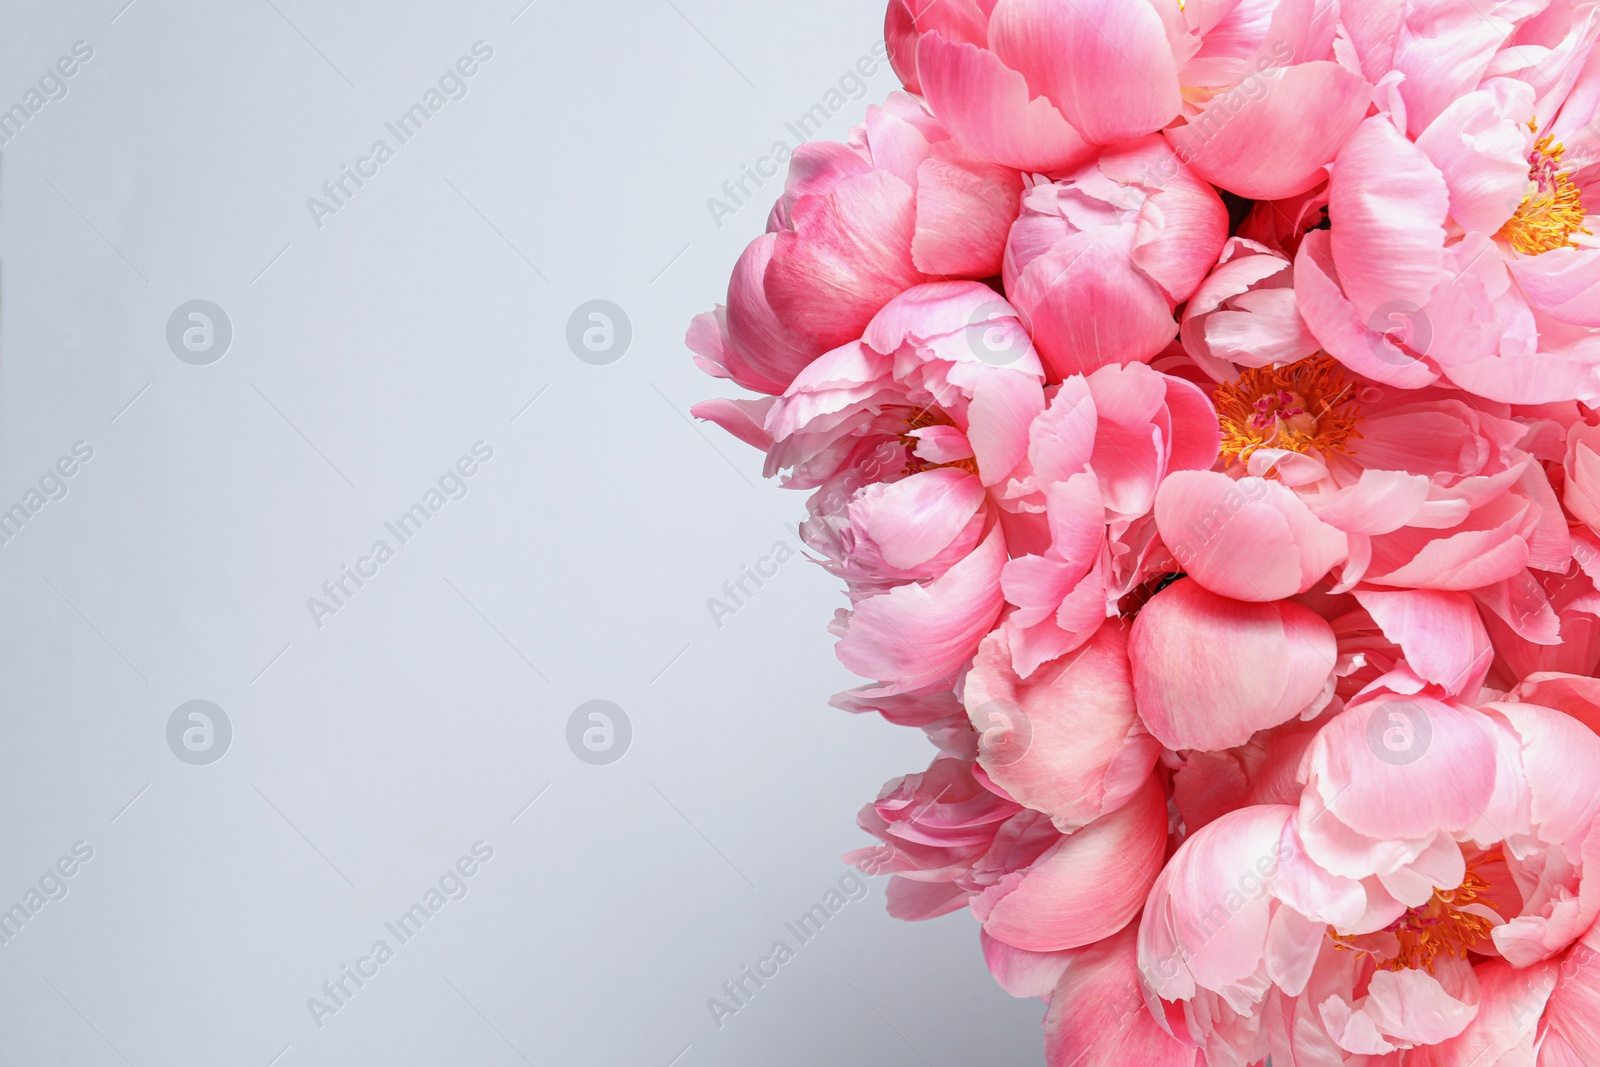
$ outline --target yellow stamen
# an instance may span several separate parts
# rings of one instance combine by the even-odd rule
[[[1583,225],[1586,215],[1580,192],[1569,174],[1561,171],[1564,146],[1554,143],[1551,134],[1537,140],[1529,159],[1530,169],[1526,197],[1499,232],[1515,250],[1526,255],[1535,255],[1558,248],[1576,246],[1571,237],[1576,233],[1591,233]]]
[[[1383,970],[1424,969],[1431,973],[1439,956],[1466,959],[1469,951],[1490,936],[1495,922],[1484,915],[1465,910],[1470,905],[1485,906],[1498,912],[1498,905],[1478,897],[1489,889],[1488,883],[1470,868],[1459,887],[1448,890],[1436,889],[1430,901],[1409,910],[1378,934],[1360,935],[1341,935],[1330,926],[1328,935],[1338,949],[1364,952],[1381,957],[1375,966]],[[1398,942],[1398,950],[1384,935],[1392,934]]]
[[[1347,441],[1361,436],[1357,429],[1361,418],[1354,401],[1354,384],[1345,379],[1340,365],[1331,356],[1321,355],[1286,366],[1244,369],[1236,382],[1218,386],[1212,395],[1222,433],[1221,454],[1224,459],[1244,463],[1259,448],[1283,449],[1304,454],[1349,452]]]

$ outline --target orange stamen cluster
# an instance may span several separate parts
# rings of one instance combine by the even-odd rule
[[[1228,461],[1246,462],[1254,451],[1261,448],[1283,449],[1304,454],[1348,452],[1348,441],[1361,437],[1357,429],[1361,419],[1354,400],[1354,384],[1345,379],[1339,363],[1325,354],[1282,367],[1244,369],[1236,382],[1219,386],[1212,395],[1222,433],[1221,456]]]
[[[1499,232],[1517,252],[1533,256],[1557,248],[1575,246],[1572,238],[1575,233],[1591,233],[1583,225],[1586,215],[1580,192],[1570,175],[1562,171],[1564,147],[1553,142],[1551,134],[1537,140],[1528,160],[1530,164],[1528,194]]]
[[[1460,886],[1449,890],[1436,890],[1428,902],[1410,909],[1378,935],[1341,935],[1330,927],[1329,936],[1339,949],[1383,955],[1376,966],[1383,970],[1424,969],[1432,973],[1439,956],[1465,959],[1472,948],[1489,937],[1495,923],[1486,916],[1466,909],[1471,905],[1480,905],[1498,911],[1498,905],[1478,898],[1490,888],[1486,881],[1469,869]],[[1398,940],[1398,950],[1388,956],[1392,946],[1381,934],[1392,934]]]

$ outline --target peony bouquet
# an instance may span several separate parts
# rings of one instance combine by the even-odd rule
[[[758,396],[705,402],[695,412],[766,453],[766,473],[810,494],[802,538],[849,596],[831,625],[844,666],[871,681],[834,703],[924,731],[938,752],[926,769],[890,782],[859,819],[878,843],[847,858],[889,881],[890,912],[909,920],[970,908],[991,973],[1013,995],[1046,999],[1045,1056],[1055,1066],[1379,1065],[1580,1067],[1600,1057],[1600,243],[1589,208],[1600,205],[1600,4],[1592,0],[890,0],[885,37],[904,91],[871,108],[847,141],[799,147],[766,230],[736,262],[725,306],[694,321],[688,340],[701,368]]]

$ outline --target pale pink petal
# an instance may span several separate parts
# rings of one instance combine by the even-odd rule
[[[1331,247],[1340,283],[1361,321],[1371,323],[1381,306],[1403,303],[1417,309],[1426,306],[1442,276],[1449,195],[1444,179],[1425,154],[1401,135],[1383,115],[1366,119],[1345,144],[1331,168],[1329,209]]]
[[[1013,997],[1024,998],[1047,997],[1053,992],[1064,971],[1080,957],[1082,950],[1071,950],[1045,953],[1031,952],[1016,948],[994,938],[980,930],[980,937],[985,961],[996,982]]]
[[[1237,601],[1277,601],[1307,591],[1347,554],[1346,534],[1316,518],[1293,490],[1258,477],[1235,480],[1216,472],[1184,471],[1171,474],[1163,481],[1156,499],[1155,516],[1162,538],[1189,575],[1212,591]]]
[[[836,654],[846,667],[862,676],[886,683],[886,693],[912,692],[934,684],[950,684],[996,619],[1003,604],[999,581],[1006,551],[999,531],[991,533],[973,553],[928,585],[907,585],[858,603],[852,615],[835,624],[840,637]]]
[[[693,406],[689,412],[695,417],[715,423],[742,441],[764,451],[772,447],[772,437],[763,427],[776,397],[767,397],[755,400],[717,399],[702,402]]]
[[[1333,629],[1320,616],[1292,600],[1269,604],[1239,602],[1212,593],[1186,578],[1164,589],[1142,608],[1134,624],[1129,648],[1140,715],[1157,739],[1169,749],[1221,750],[1244,744],[1253,734],[1295,718],[1318,701],[1336,664],[1337,650]]]
[[[1419,135],[1450,103],[1476,86],[1497,50],[1503,46],[1515,26],[1509,19],[1484,11],[1469,0],[1438,0],[1407,6],[1404,24],[1395,43],[1393,68],[1405,75],[1398,88],[1404,100],[1408,132]]]
[[[1476,1015],[1476,1004],[1464,1002],[1449,994],[1436,976],[1417,969],[1404,969],[1396,971],[1378,970],[1371,977],[1365,1004],[1355,1014],[1366,1016],[1386,1039],[1401,1047],[1417,1044],[1434,1044],[1460,1034]]]
[[[1284,855],[1280,841],[1293,807],[1261,805],[1230,812],[1186,839],[1153,884],[1139,931],[1139,969],[1160,997],[1172,1001],[1192,997],[1198,988],[1220,992],[1251,977],[1263,965],[1273,901],[1267,889]]]
[[[1377,694],[1352,707],[1330,721],[1319,734],[1307,759],[1313,785],[1332,816],[1354,831],[1375,839],[1423,839],[1440,830],[1452,832],[1468,827],[1492,801],[1496,775],[1496,746],[1493,727],[1484,716],[1473,710],[1424,697]]]
[[[852,502],[849,512],[852,523],[871,539],[888,565],[904,570],[915,568],[945,550],[967,527],[986,498],[981,483],[966,471],[955,468],[944,468],[918,473],[894,483],[875,485]]]
[[[1432,481],[1425,475],[1369,468],[1364,469],[1356,482],[1334,492],[1303,497],[1309,508],[1323,521],[1352,534],[1379,534],[1391,532],[1412,521],[1427,501]]]
[[[1306,233],[1295,258],[1294,277],[1297,308],[1310,330],[1329,354],[1348,368],[1381,383],[1411,389],[1425,387],[1438,379],[1439,371],[1424,358],[1432,345],[1431,322],[1419,314],[1421,307],[1390,299],[1369,317],[1362,317],[1340,286],[1328,233],[1320,230]],[[1426,333],[1426,342],[1416,334]]]
[[[974,385],[968,412],[969,425],[967,435],[977,462],[982,483],[986,486],[996,485],[1008,477],[1027,453],[1029,442],[1029,428],[1033,421],[1046,408],[1042,385],[1037,378],[1024,372],[998,368],[992,373],[987,374]]]
[[[1450,216],[1463,228],[1493,235],[1509,219],[1527,191],[1529,150],[1533,139],[1527,125],[1533,113],[1533,90],[1527,83],[1509,79],[1498,79],[1451,102],[1417,139],[1417,145],[1441,172],[1450,193]]]
[[[1493,649],[1470,594],[1437,590],[1382,590],[1359,587],[1353,593],[1390,641],[1400,646],[1410,668],[1423,678],[1443,686],[1450,693],[1474,697],[1493,660]]]
[[[1522,742],[1522,757],[1531,798],[1531,814],[1541,840],[1558,843],[1572,843],[1575,851],[1590,831],[1600,813],[1600,791],[1596,790],[1595,773],[1600,767],[1600,738],[1582,722],[1565,714],[1533,704],[1499,703],[1484,705],[1506,716]]]

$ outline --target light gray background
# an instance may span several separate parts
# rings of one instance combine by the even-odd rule
[[[705,602],[793,527],[803,498],[761,482],[755,453],[686,417],[691,403],[729,390],[697,372],[681,342],[688,320],[721,297],[735,256],[761,226],[779,181],[718,228],[705,201],[762,155],[882,36],[879,0],[603,0],[389,0],[7,0],[0,8],[0,109],[17,102],[80,39],[95,55],[0,153],[0,509],[11,507],[80,439],[95,455],[0,553],[0,907],[9,907],[79,840],[96,854],[0,954],[0,1065],[627,1065],[1005,1064],[1039,1062],[1038,1003],[1011,1001],[985,973],[969,916],[911,925],[888,919],[877,881],[719,1032],[704,1004],[845,873],[838,855],[867,842],[853,816],[889,777],[923,768],[933,752],[917,733],[828,709],[827,696],[851,684],[823,627],[843,598],[819,567],[794,561],[718,630]],[[453,863],[481,839],[496,849],[463,900],[450,904],[319,1031],[305,1004]],[[496,450],[461,501],[450,504],[320,630],[305,605],[480,439]],[[320,230],[305,205],[481,38],[494,58]],[[611,767],[588,767],[567,749],[567,717],[591,699],[615,700],[633,720],[633,749]],[[633,347],[613,366],[581,363],[564,341],[573,308],[598,297],[619,303],[633,321]],[[235,728],[231,749],[212,767],[180,763],[165,741],[168,716],[194,698],[221,705]],[[192,299],[214,300],[233,322],[232,349],[209,367],[184,364],[166,346],[168,316]],[[895,84],[885,67],[825,130],[836,139]]]

